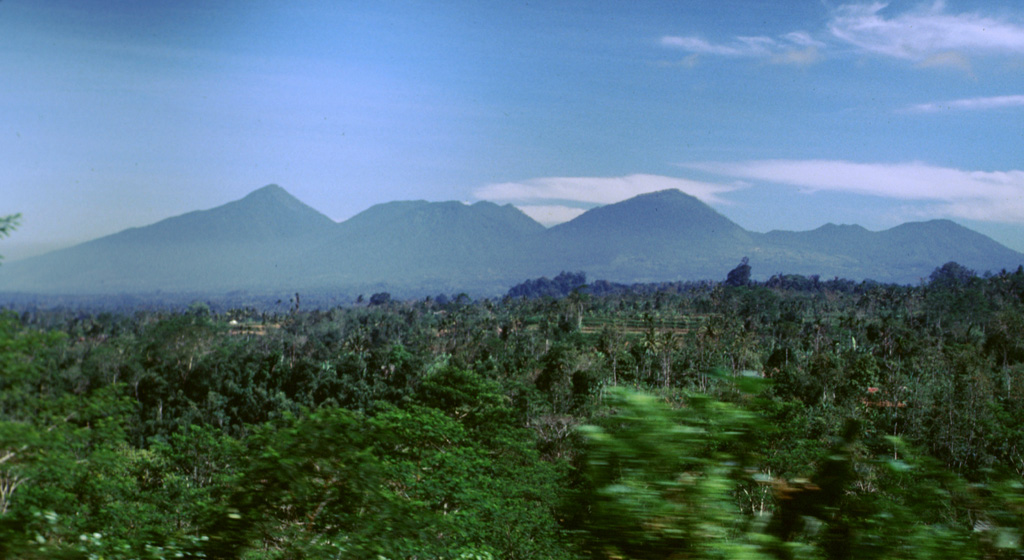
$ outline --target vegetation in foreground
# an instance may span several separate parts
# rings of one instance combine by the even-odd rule
[[[373,305],[271,315],[243,308],[216,314],[200,303],[184,313],[89,314],[54,311],[5,314],[0,325],[0,558],[511,558],[1020,558],[1024,553],[1024,270],[981,278],[950,262],[918,288],[784,276],[754,286],[739,272],[727,284],[666,285],[650,290],[611,289],[598,283],[561,297],[395,302],[380,295]]]

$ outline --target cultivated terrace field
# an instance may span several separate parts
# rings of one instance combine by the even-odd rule
[[[564,297],[440,298],[401,302],[377,295],[372,304],[268,314],[245,308],[213,313],[204,303],[176,313],[141,311],[128,315],[51,311],[6,312],[0,326],[0,558],[128,559],[133,558],[356,559],[1021,558],[1024,548],[1024,271],[979,277],[951,262],[916,287],[779,276],[766,283],[664,285],[659,288],[579,289]]]

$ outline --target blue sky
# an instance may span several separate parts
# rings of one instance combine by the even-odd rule
[[[591,207],[670,187],[690,192],[749,230],[809,230],[832,221],[882,229],[910,221],[947,217],[1024,251],[1024,6],[1014,1],[849,3],[830,0],[676,2],[367,1],[363,2],[152,2],[3,0],[0,4],[0,158],[0,214],[23,212],[20,230],[0,243],[0,253],[14,259],[233,200],[272,182],[338,221],[379,202],[414,199],[511,202],[548,225]]]

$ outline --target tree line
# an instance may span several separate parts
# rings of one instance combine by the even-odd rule
[[[981,276],[950,262],[917,287],[779,275],[765,282],[713,282],[611,289],[574,273],[534,283],[502,300],[472,301],[464,297],[400,301],[380,294],[371,305],[304,310],[296,301],[280,313],[241,307],[216,313],[200,302],[181,312],[141,310],[129,314],[52,310],[2,314],[0,331],[0,556],[11,558],[728,558],[1020,558],[1024,530],[1024,270]]]

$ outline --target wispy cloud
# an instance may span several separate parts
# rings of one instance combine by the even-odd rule
[[[797,31],[788,33],[783,36],[784,39],[795,45],[803,47],[812,47],[817,48],[826,46],[824,45],[826,44],[813,38],[809,33],[802,31]]]
[[[763,46],[763,41],[771,39],[763,38],[760,45],[749,38],[745,41],[739,41],[735,44],[730,45],[718,44],[713,44],[701,38],[693,37],[666,36],[661,39],[661,44],[665,46],[674,47],[696,54],[701,54],[736,57],[749,56],[759,56],[767,53]]]
[[[757,58],[767,60],[772,63],[804,65],[819,61],[818,48],[826,46],[821,42],[813,39],[809,33],[798,31],[784,35],[778,39],[765,36],[740,36],[728,43],[712,43],[702,38],[693,36],[666,36],[661,38],[661,45],[682,50],[695,55],[704,55],[740,58]]]
[[[739,179],[754,180],[801,187],[810,191],[838,191],[896,199],[935,203],[935,211],[940,215],[986,221],[1024,223],[1024,170],[996,171],[972,171],[933,166],[918,162],[892,164],[862,163],[833,160],[757,160],[740,162],[708,162],[683,164],[682,167]]]
[[[738,189],[744,186],[733,183],[712,183],[672,177],[644,174],[635,174],[621,177],[559,177],[537,178],[524,181],[489,184],[475,190],[473,196],[477,199],[503,203],[511,203],[541,223],[551,225],[568,220],[580,214],[586,209],[599,205],[616,203],[641,194],[668,189],[677,189],[708,203],[725,203],[716,195]]]
[[[904,112],[923,113],[934,113],[944,111],[972,111],[1019,107],[1024,107],[1024,95],[1011,95],[1007,96],[983,97],[963,99],[940,102],[934,102],[915,105],[906,108]]]
[[[950,67],[972,73],[968,56],[1008,54],[1013,55],[1024,54],[1024,25],[1005,16],[989,16],[976,13],[948,13],[942,0],[907,11],[895,12],[884,2],[845,4],[833,9],[826,27],[813,34],[806,31],[795,31],[777,37],[759,36],[738,36],[722,42],[713,42],[698,36],[666,36],[661,38],[661,45],[689,52],[693,55],[763,59],[773,63],[805,65],[820,61],[828,51],[835,52],[840,45],[853,46],[857,52],[914,61],[921,67]]]
[[[991,17],[973,13],[950,14],[946,12],[944,2],[937,1],[929,6],[897,14],[886,14],[888,4],[879,2],[867,4],[850,4],[837,7],[827,28],[834,37],[865,52],[919,62],[949,52],[976,54],[1024,54],[1024,26],[1005,18]]]

